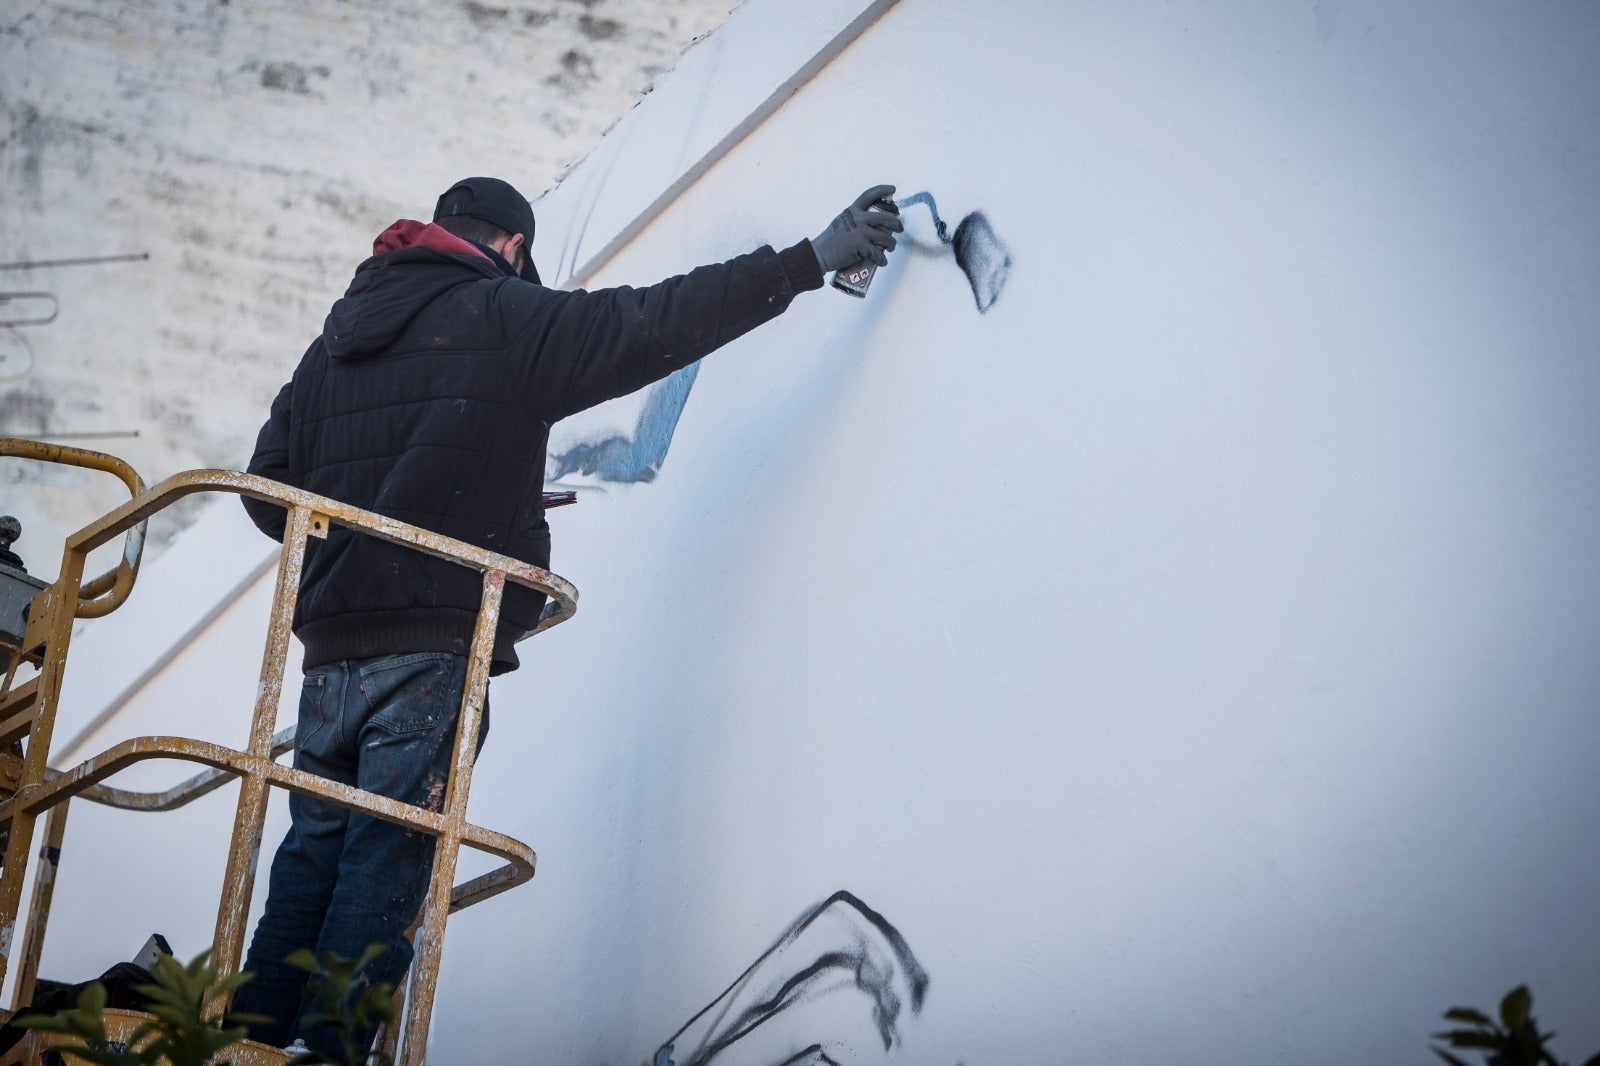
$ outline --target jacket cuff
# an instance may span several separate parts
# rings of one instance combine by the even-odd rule
[[[823,273],[816,255],[812,248],[811,242],[807,238],[779,253],[780,263],[792,292],[796,293],[821,288],[823,284]]]

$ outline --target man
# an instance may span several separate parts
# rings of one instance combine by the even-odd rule
[[[384,231],[274,403],[248,470],[548,568],[551,546],[541,497],[548,431],[557,420],[665,377],[785,311],[797,293],[822,287],[823,273],[870,259],[883,266],[902,227],[896,215],[868,207],[894,187],[869,188],[817,238],[777,252],[768,247],[646,287],[564,292],[543,287],[528,253],[536,225],[529,202],[504,181],[479,177],[462,180],[439,197],[432,224],[402,219]],[[308,545],[294,627],[307,653],[294,756],[296,767],[410,803],[440,808],[482,583],[466,568],[338,528]],[[277,1046],[302,1037],[313,1052],[334,1053],[333,1033],[298,1021],[318,1008],[305,996],[306,974],[282,964],[286,955],[305,947],[355,958],[372,942],[388,945],[369,973],[371,981],[399,982],[412,958],[404,933],[418,913],[434,850],[433,837],[291,794],[292,825],[272,864],[267,905],[244,964],[257,978],[240,990],[233,1009],[275,1018],[251,1036]],[[493,652],[493,675],[517,668],[514,643],[536,627],[545,597],[508,584]],[[286,522],[282,508],[246,499],[249,515],[267,535],[281,539]]]

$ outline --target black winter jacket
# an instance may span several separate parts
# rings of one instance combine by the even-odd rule
[[[547,433],[556,420],[659,380],[783,312],[797,292],[822,286],[822,274],[808,241],[776,253],[769,247],[644,288],[556,291],[509,276],[479,248],[434,225],[402,220],[383,233],[272,406],[248,470],[547,568],[551,556],[542,498]],[[308,545],[294,627],[306,650],[305,665],[415,651],[467,652],[482,590],[476,572],[415,551],[338,528]],[[517,667],[513,643],[534,630],[545,597],[507,584],[494,654],[495,674]],[[244,499],[252,521],[274,539],[284,535],[285,511],[275,505]]]

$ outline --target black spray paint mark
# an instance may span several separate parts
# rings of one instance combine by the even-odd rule
[[[886,1051],[900,1038],[897,1024],[905,1002],[895,986],[899,977],[913,1014],[920,1012],[930,979],[897,929],[850,892],[842,890],[804,912],[769,949],[756,959],[725,991],[695,1015],[657,1050],[651,1066],[706,1066],[720,1054],[787,1009],[835,991],[853,989],[867,996],[872,1004],[872,1017]],[[838,1066],[816,1043],[774,1066]],[[819,933],[821,943],[795,946],[824,915],[836,920],[837,928]],[[682,1062],[673,1058],[677,1046],[684,1045]]]
[[[992,225],[982,211],[973,212],[962,219],[951,237],[947,225],[938,213],[936,203],[931,193],[922,191],[896,201],[902,209],[919,203],[927,206],[933,218],[940,242],[953,245],[956,262],[967,278],[980,313],[986,313],[994,304],[1007,281],[1013,261],[1009,250],[995,232]]]
[[[975,211],[965,217],[957,227],[953,240],[957,262],[967,277],[980,313],[986,313],[997,299],[1008,278],[1012,262],[1010,252],[994,232],[993,228],[982,211]]]
[[[572,473],[596,476],[603,481],[621,483],[642,483],[652,481],[663,465],[679,420],[699,369],[698,361],[674,373],[655,386],[647,396],[631,438],[618,435],[576,444],[562,453],[549,455],[545,477],[551,482]]]
[[[814,1044],[786,1060],[778,1066],[843,1066],[838,1061],[828,1056],[823,1050],[821,1044]]]

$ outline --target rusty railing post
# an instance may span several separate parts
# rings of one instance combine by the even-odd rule
[[[65,801],[50,809],[46,819],[44,834],[21,952],[17,979],[12,1000],[13,1013],[28,1006],[33,998],[53,894],[70,802]]]
[[[302,505],[290,505],[278,568],[277,581],[247,750],[257,760],[272,761],[272,741],[307,539],[315,527],[325,536],[328,524],[327,518]],[[211,959],[219,979],[238,972],[260,849],[269,784],[261,766],[255,765],[243,775],[219,908]]]
[[[448,828],[436,837],[435,857],[416,939],[400,1055],[397,1066],[421,1066],[425,1052],[455,874],[471,781],[483,706],[485,700],[500,607],[506,576],[504,571],[492,570],[484,572],[484,591],[474,633],[443,812]]]
[[[5,813],[0,819],[10,823],[3,868],[0,872],[0,984],[4,981],[11,955],[23,884],[32,845],[36,814],[27,809],[28,800],[45,779],[48,755],[77,601],[77,593],[88,551],[70,546],[65,549],[58,581],[33,601],[24,643],[27,648],[42,642],[46,649],[40,671],[35,708],[29,728],[20,783],[14,795],[1,808]],[[42,630],[42,641],[34,638]]]

